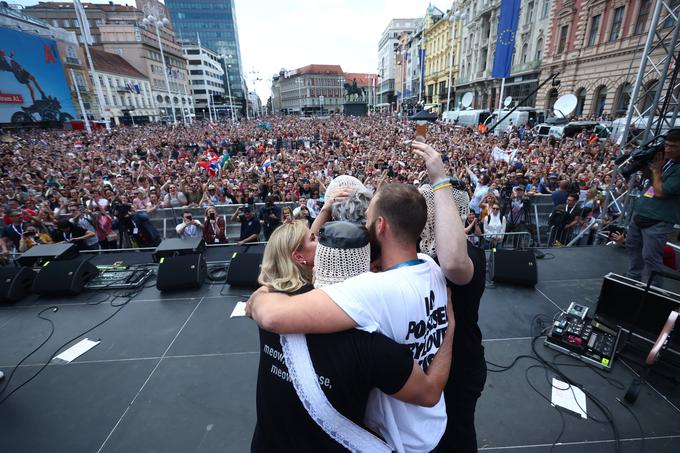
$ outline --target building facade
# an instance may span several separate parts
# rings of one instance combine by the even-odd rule
[[[520,13],[510,77],[506,79],[503,97],[512,96],[512,105],[515,105],[528,96],[538,87],[547,35],[550,28],[550,19],[551,3],[555,0],[526,0],[521,3]],[[536,94],[532,94],[521,106],[536,107]]]
[[[588,117],[618,117],[625,116],[653,13],[654,4],[653,0],[603,0],[595,2],[576,2],[572,0],[553,0],[550,28],[546,40],[545,55],[542,68],[543,78],[559,70],[560,87],[546,86],[538,94],[537,107],[550,113],[557,98],[562,94],[571,93],[576,95],[578,102],[574,115]],[[656,79],[650,74],[644,82],[644,88],[648,95],[639,107],[643,108],[652,103]],[[661,26],[668,31],[676,24],[674,19],[664,12],[660,19]],[[676,8],[680,2],[675,2]]]
[[[121,56],[93,48],[90,53],[103,91],[104,107],[116,125],[128,125],[143,124],[153,120],[158,112],[148,78],[132,66]]]
[[[378,93],[377,95],[378,99],[377,107],[390,108],[396,108],[397,97],[396,94],[397,89],[395,81],[397,70],[397,52],[399,44],[399,38],[403,32],[407,32],[412,33],[415,29],[419,19],[411,18],[413,19],[392,19],[382,34],[378,46],[378,70],[379,74]]]
[[[233,96],[239,100],[239,105],[243,106],[247,91],[244,81],[234,1],[230,0],[219,2],[212,0],[166,0],[165,4],[169,10],[179,40],[183,43],[191,42],[196,43],[199,38],[203,46],[220,55],[226,55],[228,76]]]
[[[220,55],[200,45],[184,44],[182,50],[188,62],[190,84],[197,117],[214,119],[225,118],[230,118],[232,105],[235,111],[237,104],[235,98],[232,103],[229,94],[229,90],[225,83],[224,71]]]
[[[342,69],[339,65],[321,65],[313,64],[290,71],[283,72],[274,83],[272,90],[275,105],[280,105],[279,112],[284,114],[311,115],[321,114],[323,108],[323,113],[341,113],[343,109],[345,76]]]
[[[175,38],[175,33],[171,26],[163,27],[158,30],[163,49],[167,71],[164,70],[156,30],[153,25],[144,26],[142,21],[148,14],[160,19],[168,15],[163,5],[155,0],[138,0],[138,7],[113,4],[97,4],[87,3],[83,4],[87,15],[94,43],[93,47],[121,56],[138,71],[148,78],[158,111],[152,120],[172,119],[173,109],[177,120],[190,120],[194,113],[186,61],[180,47]],[[81,32],[72,3],[60,2],[41,2],[25,9],[26,13],[52,23],[60,23],[64,28],[77,34],[80,42],[82,42]],[[166,85],[166,73],[168,80]]]
[[[461,24],[460,15],[454,15],[452,9],[443,14],[438,8],[430,7],[425,18],[424,34],[425,46],[425,57],[424,108],[436,112],[442,112],[454,106],[455,92],[454,86],[458,75],[458,54]],[[449,87],[449,78],[452,82]]]
[[[500,85],[499,81],[491,77],[497,33],[500,0],[462,0],[459,7],[463,14],[458,77],[455,84],[456,90],[456,107],[460,105],[462,97],[469,92],[474,93],[472,108],[497,108]]]

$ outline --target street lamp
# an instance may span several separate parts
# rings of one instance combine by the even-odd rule
[[[456,22],[461,19],[462,15],[459,11],[457,11],[447,18],[451,23],[451,36],[449,66],[448,83],[447,104],[446,111],[450,111],[451,90],[452,78],[452,74],[454,54],[454,44],[456,36]]]
[[[236,122],[235,121],[233,104],[233,100],[230,87],[230,81],[229,68],[232,66],[227,63],[227,59],[231,59],[233,57],[230,55],[225,54],[227,53],[223,53],[220,55],[224,63],[226,75],[227,82],[228,94],[230,101],[230,107],[232,123]]]
[[[160,19],[153,16],[154,15],[149,15],[147,18],[143,19],[142,23],[145,28],[152,24],[155,28],[161,56],[165,78],[166,86],[170,100],[173,122],[176,126],[177,122],[174,106],[172,102],[172,95],[170,87],[167,68],[165,60],[164,55],[162,44],[160,36],[160,28],[167,27],[170,23],[167,18]]]

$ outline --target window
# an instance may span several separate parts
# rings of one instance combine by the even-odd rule
[[[73,59],[77,58],[77,55],[74,47],[69,46],[68,48],[67,46],[67,54],[68,58],[73,58]]]
[[[575,113],[576,116],[581,116],[583,113],[586,97],[586,91],[583,87],[577,91],[576,95],[577,99],[577,105],[574,113]]]
[[[526,23],[530,25],[533,21],[534,6],[534,2],[530,1],[527,5],[526,18]]]
[[[541,39],[540,37],[537,42],[536,53],[535,60],[537,61],[541,61],[542,57],[543,41],[542,37]]]
[[[544,19],[548,17],[550,9],[550,0],[544,0],[543,3],[543,8],[541,16],[541,19]]]
[[[51,22],[54,27],[60,27],[58,20],[54,19]]]
[[[610,42],[616,41],[620,37],[620,33],[623,20],[624,12],[625,8],[626,7],[622,6],[615,9],[609,39]]]
[[[614,113],[618,116],[625,115],[627,112],[628,107],[631,97],[632,87],[630,83],[626,82],[619,89],[619,93],[616,108]]]
[[[559,37],[557,53],[559,54],[565,51],[566,45],[569,28],[569,25],[563,25],[560,29],[560,33]]]
[[[639,35],[644,33],[647,20],[648,19],[651,6],[651,0],[640,0],[640,4],[639,8],[638,15],[634,30],[634,35]]]
[[[521,54],[521,63],[523,64],[527,62],[528,50],[528,44],[526,43],[524,43],[522,47]]]
[[[63,24],[64,28],[69,28],[70,26],[70,20],[68,19],[63,19]]]
[[[594,16],[591,20],[591,25],[588,40],[588,46],[593,46],[597,44],[601,19],[602,18],[601,14]]]
[[[599,116],[603,114],[605,106],[607,95],[607,90],[606,86],[601,86],[596,93],[594,106],[593,113]]]

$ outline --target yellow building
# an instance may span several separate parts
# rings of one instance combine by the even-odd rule
[[[428,10],[423,31],[425,43],[425,62],[424,105],[425,109],[435,112],[442,112],[446,110],[449,81],[451,75],[451,109],[455,98],[454,87],[458,69],[457,61],[460,41],[460,33],[461,21],[458,15],[451,17],[452,11],[443,13],[435,7],[430,6]],[[450,52],[453,44],[453,56]]]

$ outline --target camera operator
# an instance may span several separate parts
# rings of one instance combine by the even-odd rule
[[[274,197],[270,195],[271,196],[267,196],[265,206],[259,211],[259,219],[264,227],[265,240],[269,241],[269,238],[273,232],[281,223],[281,211],[279,207],[274,204]]]
[[[666,134],[664,151],[656,153],[649,165],[651,172],[651,179],[636,202],[634,208],[634,214],[626,238],[626,247],[629,257],[629,268],[626,276],[635,279],[645,281],[652,271],[663,270],[663,248],[674,225],[680,223],[680,129],[673,129]],[[663,280],[657,275],[652,282],[655,286],[660,286]]]

